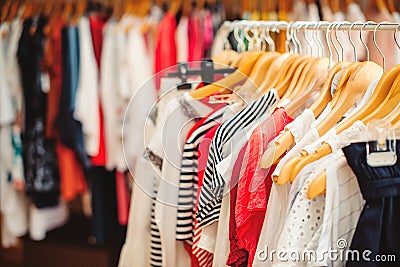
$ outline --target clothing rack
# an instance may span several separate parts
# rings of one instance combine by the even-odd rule
[[[317,21],[319,22],[305,21],[288,22],[284,21],[256,21],[242,20],[240,21],[235,21],[228,25],[222,25],[222,27],[233,30],[236,28],[250,28],[257,27],[268,28],[272,31],[277,31],[293,29],[300,30],[321,30],[319,31],[333,30],[333,29],[337,30],[350,31],[348,30],[357,31],[395,31],[397,32],[400,28],[400,23],[392,23],[386,22],[378,23],[370,21],[371,22],[362,23],[358,22],[352,23],[344,21],[345,22],[337,22]]]

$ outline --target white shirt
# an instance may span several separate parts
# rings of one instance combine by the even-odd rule
[[[85,141],[84,144],[86,153],[90,156],[97,156],[99,149],[100,135],[99,94],[99,75],[93,48],[89,19],[83,16],[80,19],[78,23],[79,37],[79,51],[80,57],[79,76],[78,87],[76,95],[76,107],[74,113],[74,118],[81,122]]]
[[[150,266],[150,245],[151,213],[153,200],[156,196],[154,193],[154,183],[159,177],[160,173],[145,156],[143,147],[142,152],[143,156],[138,157],[136,161],[127,161],[128,168],[133,175],[134,181],[131,198],[131,203],[129,215],[128,227],[124,246],[122,247],[119,263],[119,267],[140,266]],[[143,144],[148,144],[153,138],[155,127],[160,120],[160,116],[155,117],[154,110],[154,106],[150,105],[148,112],[143,130]],[[175,90],[161,98],[157,106],[158,110],[163,110],[170,100],[174,97],[181,95],[184,92]],[[179,83],[179,79],[161,79],[161,89]],[[123,132],[127,135],[137,132],[137,128],[129,128],[125,124]],[[136,110],[135,105],[129,105],[126,114],[134,114]],[[136,100],[141,101],[142,97]],[[124,142],[125,146],[128,142]]]
[[[218,226],[215,243],[213,262],[213,266],[221,267],[226,266],[226,262],[228,258],[230,252],[229,231],[230,207],[230,193],[226,193],[222,199],[221,207],[221,211],[218,223],[217,221]]]
[[[334,249],[338,249],[338,242],[344,243],[340,240],[345,240],[348,248],[351,243],[358,221],[360,215],[365,202],[362,196],[356,177],[347,163],[341,150],[334,154],[331,163],[326,165],[326,179],[325,210],[321,233],[316,252],[319,255],[323,255],[324,251],[329,251],[329,248]],[[310,266],[344,266],[345,262],[339,261],[329,261],[327,257],[323,261],[316,265],[310,264]],[[319,260],[324,257],[319,256]]]
[[[177,48],[177,62],[181,63],[182,62],[187,62],[188,60],[189,43],[188,42],[188,17],[184,16],[182,17],[181,17],[175,33],[175,37]]]
[[[158,111],[161,117],[157,124],[153,137],[148,147],[154,153],[163,160],[162,165],[157,193],[157,201],[155,205],[155,217],[160,232],[162,243],[162,258],[163,266],[187,266],[191,263],[188,255],[184,250],[182,241],[176,241],[177,210],[179,190],[180,172],[180,166],[183,148],[187,134],[191,127],[196,123],[194,119],[209,113],[213,109],[192,98],[187,93],[183,97],[174,97],[170,99],[163,109]]]

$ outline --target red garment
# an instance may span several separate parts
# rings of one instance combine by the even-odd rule
[[[116,174],[116,193],[117,197],[118,215],[118,220],[120,225],[127,225],[128,221],[129,212],[129,208],[130,198],[126,182],[125,181],[125,173],[117,171]]]
[[[156,74],[165,69],[169,67],[177,64],[177,55],[175,37],[175,32],[177,27],[176,23],[176,19],[174,15],[170,13],[166,13],[159,25],[155,54],[155,72]],[[160,80],[161,76],[157,74],[156,79],[156,86],[159,90],[160,86]]]
[[[260,162],[267,145],[283,130],[285,126],[294,120],[288,116],[283,108],[278,108],[273,112],[272,116],[269,117],[254,130],[248,142],[243,162],[237,189],[237,196],[235,210],[236,231],[238,240],[238,246],[244,249],[249,253],[248,260],[248,265],[252,266],[253,261],[263,224],[272,183],[271,175],[275,167],[268,169],[264,169],[260,167]]]
[[[209,148],[212,140],[215,134],[220,125],[221,124],[217,124],[206,133],[203,140],[200,142],[198,150],[198,190],[196,208],[198,204],[199,193],[203,182],[203,180],[206,166],[208,157]],[[202,231],[200,227],[196,217],[194,219],[194,234],[192,248],[192,257],[191,255],[192,263],[192,267],[196,266],[205,267],[212,267],[213,258],[213,254],[207,251],[202,249],[197,246],[199,242],[201,233]]]
[[[248,143],[246,143],[240,151],[233,167],[231,179],[230,184],[230,205],[229,230],[230,252],[226,264],[230,266],[236,267],[247,266],[248,255],[247,251],[243,249],[238,246],[238,240],[236,230],[235,210],[237,195],[237,185],[240,174],[240,170],[241,170],[244,157]]]
[[[107,23],[107,19],[100,15],[90,15],[89,18],[93,47],[95,57],[99,72],[100,74],[100,66],[102,46],[103,42],[103,29]],[[97,155],[91,158],[91,161],[94,166],[105,166],[106,162],[106,149],[105,144],[104,121],[104,116],[100,99],[99,98],[100,130],[99,151]]]

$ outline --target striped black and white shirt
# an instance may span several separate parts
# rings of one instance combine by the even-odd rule
[[[202,187],[200,191],[199,203],[198,210],[196,215],[200,225],[202,227],[209,225],[216,221],[218,221],[225,184],[223,177],[218,173],[216,167],[223,159],[222,151],[223,147],[234,135],[237,131],[246,127],[261,117],[273,107],[277,102],[280,99],[275,90],[271,90],[271,91],[252,104],[241,111],[231,119],[223,123],[218,129],[211,143],[209,154]]]
[[[198,182],[198,148],[200,143],[208,131],[216,125],[221,122],[223,116],[226,108],[224,107],[217,110],[206,119],[198,128],[194,130],[185,143],[182,157],[179,195],[176,236],[177,240],[185,240],[191,243],[193,236],[193,225],[195,213],[195,207],[197,198]]]

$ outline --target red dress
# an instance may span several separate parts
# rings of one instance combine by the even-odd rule
[[[174,15],[170,13],[166,13],[159,25],[155,54],[155,72],[156,74],[165,69],[169,67],[177,64],[177,55],[175,37],[175,32],[177,27],[176,23],[176,19]],[[160,80],[161,76],[156,76],[156,87],[160,89]]]
[[[216,132],[220,125],[221,124],[217,124],[207,132],[202,141],[200,142],[198,150],[198,192],[197,196],[199,197],[199,192],[200,192],[206,167],[208,157],[208,153],[211,142]],[[195,216],[194,221],[194,234],[192,248],[192,266],[211,267],[213,260],[213,254],[207,251],[202,249],[197,246],[200,240],[200,236],[202,231]],[[196,207],[198,204],[198,198],[197,200]]]
[[[95,57],[99,72],[100,74],[100,64],[102,47],[103,39],[103,29],[107,23],[107,19],[100,15],[90,15],[89,18],[93,47]],[[105,166],[106,162],[106,150],[105,146],[104,123],[104,117],[101,102],[99,98],[100,130],[100,135],[99,150],[98,155],[91,158],[91,161],[94,166]]]
[[[294,120],[288,116],[283,108],[278,108],[273,112],[272,116],[269,117],[254,130],[248,142],[241,169],[237,189],[237,196],[235,210],[235,216],[237,239],[237,245],[248,253],[248,266],[252,265],[263,224],[272,183],[271,175],[275,166],[269,169],[261,169],[260,162],[267,145],[283,130],[285,126]]]

